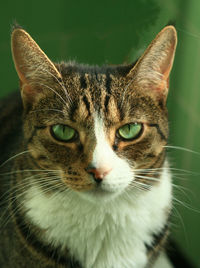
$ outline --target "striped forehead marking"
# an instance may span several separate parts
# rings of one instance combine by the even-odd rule
[[[123,83],[119,78],[107,71],[104,73],[99,73],[95,72],[87,73],[82,73],[76,74],[75,78],[76,83],[74,91],[74,101],[71,109],[69,112],[73,122],[77,121],[88,120],[96,112],[102,115],[102,119],[103,117],[108,125],[112,125],[113,120],[118,122],[123,120],[124,116],[124,109],[120,104],[120,98],[119,94],[123,88]]]
[[[80,74],[79,80],[80,84],[80,88],[82,92],[82,100],[87,110],[89,117],[92,113],[92,110],[98,110],[96,111],[102,110],[102,109],[106,111],[107,114],[108,110],[108,107],[110,99],[111,93],[111,85],[112,79],[109,73],[105,74],[99,74],[95,73],[89,74],[90,73],[85,73],[81,75]]]

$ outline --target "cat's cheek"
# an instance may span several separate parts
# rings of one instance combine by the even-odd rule
[[[92,190],[94,188],[94,184],[89,178],[82,176],[75,176],[67,174],[64,172],[62,172],[61,175],[61,179],[62,183],[66,186],[66,188],[70,189],[76,192],[82,192]]]

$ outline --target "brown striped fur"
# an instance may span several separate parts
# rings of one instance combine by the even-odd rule
[[[24,216],[25,212],[19,205],[27,188],[36,182],[47,195],[54,191],[61,191],[66,187],[78,191],[85,191],[95,188],[86,170],[91,161],[96,142],[94,132],[94,113],[99,114],[103,118],[109,143],[118,156],[127,159],[133,168],[143,170],[137,173],[144,178],[136,179],[150,187],[159,181],[151,181],[148,177],[160,176],[146,170],[150,168],[161,168],[165,158],[165,147],[168,136],[168,120],[166,104],[169,76],[172,65],[176,43],[176,35],[173,26],[168,26],[158,35],[135,65],[107,66],[100,67],[83,65],[73,62],[56,64],[52,63],[44,53],[26,32],[20,28],[13,29],[12,38],[12,48],[14,61],[19,77],[23,106],[18,95],[12,95],[0,103],[0,121],[1,131],[0,135],[1,153],[0,161],[1,173],[0,181],[1,197],[1,213],[4,214],[1,218],[0,267],[31,267],[60,267],[75,268],[82,267],[71,257],[68,251],[65,256],[60,255],[59,248],[54,250],[44,244],[40,238],[43,231],[36,228]],[[61,142],[54,139],[51,134],[51,126],[59,123],[71,126],[79,133],[79,137],[73,142]],[[143,124],[143,132],[137,139],[130,141],[124,141],[115,134],[121,126],[131,122],[138,122]],[[37,180],[40,176],[46,179],[45,183]],[[152,259],[155,248],[148,252]],[[22,154],[6,162],[11,157],[22,152]],[[56,175],[61,180],[48,178]],[[45,172],[52,169],[58,172]],[[159,247],[160,242],[154,247]]]

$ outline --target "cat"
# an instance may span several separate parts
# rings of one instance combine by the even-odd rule
[[[172,26],[167,26],[159,33],[136,63],[116,66],[90,66],[73,62],[53,63],[24,29],[16,25],[12,32],[12,53],[15,66],[20,81],[21,97],[15,93],[0,102],[0,121],[1,129],[0,138],[1,154],[0,158],[1,172],[0,180],[1,214],[0,267],[5,268],[33,267],[42,268],[60,267],[73,268],[145,268],[172,267],[165,253],[165,245],[168,238],[172,205],[172,193],[171,176],[165,150],[168,137],[168,114],[166,104],[169,85],[169,77],[173,63],[177,41],[176,29]]]

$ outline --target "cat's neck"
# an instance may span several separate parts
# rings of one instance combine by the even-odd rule
[[[150,245],[153,243],[153,234],[159,233],[165,225],[167,220],[171,202],[171,189],[170,176],[167,167],[163,171],[159,183],[150,190],[141,194],[133,189],[123,193],[109,202],[99,202],[95,203],[85,199],[77,193],[70,191],[61,192],[50,195],[45,195],[36,185],[31,187],[27,193],[26,198],[24,203],[27,210],[26,215],[31,222],[43,230],[46,230],[43,238],[47,243],[63,249],[68,248],[73,256],[75,256],[86,268],[93,267],[99,268],[110,267],[142,267],[147,260],[145,244]],[[116,255],[121,256],[121,263],[115,263]],[[126,258],[127,264],[123,263]],[[101,265],[105,262],[105,266]]]

